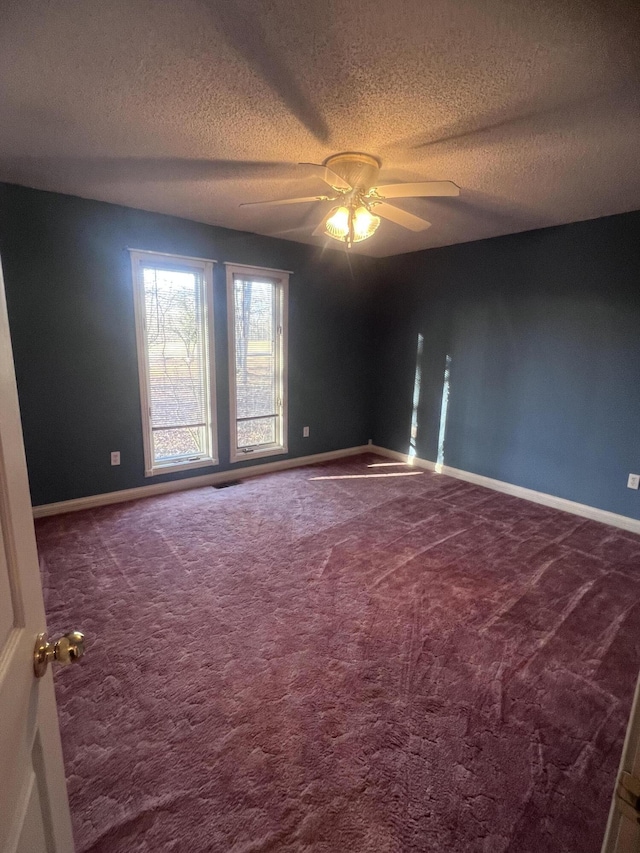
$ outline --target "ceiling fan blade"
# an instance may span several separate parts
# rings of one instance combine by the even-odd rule
[[[325,196],[315,196],[311,197],[304,197],[288,199],[281,199],[248,203],[243,203],[239,205],[240,207],[251,206],[273,206],[294,204],[301,203],[306,203],[329,200],[329,197]]]
[[[460,194],[460,189],[456,184],[450,181],[430,181],[426,182],[403,183],[379,186],[375,188],[376,192],[384,198],[432,197],[457,196]]]
[[[325,236],[325,226],[326,216],[323,216],[319,223],[312,233],[312,236]]]
[[[383,202],[371,206],[371,209],[374,214],[384,218],[410,230],[418,232],[424,230],[430,227],[431,223],[423,219],[389,204]]]
[[[343,190],[351,190],[352,186],[334,171],[323,165],[310,163],[300,163],[299,165],[309,167],[325,182],[332,187]]]

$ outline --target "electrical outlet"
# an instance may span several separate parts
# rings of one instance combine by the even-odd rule
[[[310,431],[309,426],[305,426],[304,428],[303,426],[303,437],[309,437],[310,433]]]
[[[629,474],[628,478],[627,487],[631,489],[638,490],[640,486],[640,474]]]
[[[111,452],[111,465],[113,466],[117,466],[121,464],[120,453],[119,451],[115,451]]]

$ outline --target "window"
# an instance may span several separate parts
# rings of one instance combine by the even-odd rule
[[[145,463],[145,475],[150,476],[174,470],[183,470],[217,463],[216,435],[213,414],[215,406],[212,333],[213,325],[212,285],[213,262],[150,252],[131,251],[135,304]]]
[[[288,273],[280,271],[227,264],[227,288],[230,376],[231,440],[231,461],[287,453],[287,437],[286,358]]]

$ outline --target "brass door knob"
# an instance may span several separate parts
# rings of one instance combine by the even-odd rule
[[[50,643],[46,633],[42,633],[37,636],[34,652],[34,670],[36,677],[41,677],[45,674],[49,662],[54,660],[63,665],[73,663],[84,655],[84,635],[78,631],[71,631],[60,638],[54,643]]]

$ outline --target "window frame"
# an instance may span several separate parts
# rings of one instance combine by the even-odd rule
[[[142,424],[145,477],[219,465],[217,423],[217,405],[215,375],[213,272],[215,260],[137,249],[129,249],[132,273],[138,369]],[[202,318],[205,328],[203,339],[203,357],[206,373],[208,454],[192,460],[155,462],[153,450],[153,434],[146,320],[146,308],[144,288],[139,267],[150,262],[157,263],[158,268],[165,266],[174,270],[195,271],[202,275],[203,287],[203,307]]]
[[[290,271],[256,266],[225,262],[227,285],[227,323],[229,374],[230,462],[234,463],[284,454],[288,454],[288,296]],[[237,401],[234,279],[236,275],[248,278],[253,277],[258,281],[268,281],[276,285],[278,326],[282,329],[276,360],[279,365],[277,372],[279,380],[280,416],[279,442],[269,445],[256,445],[254,449],[237,449]]]

